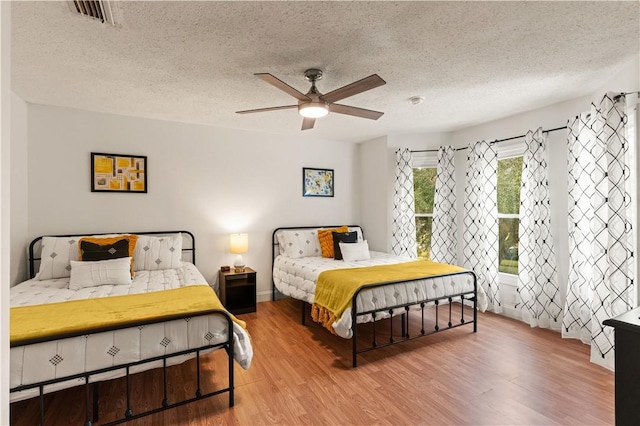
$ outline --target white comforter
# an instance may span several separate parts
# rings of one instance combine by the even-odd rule
[[[23,282],[11,288],[10,301],[10,307],[33,305],[83,299],[144,293],[179,288],[185,286],[206,284],[206,281],[197,268],[191,263],[183,262],[182,268],[147,271],[137,271],[131,285],[107,285],[83,288],[78,290],[68,289],[70,277],[40,281],[35,279]]]
[[[307,257],[294,259],[281,255],[276,257],[273,269],[273,278],[277,289],[283,294],[313,304],[317,279],[320,273],[326,270],[362,267],[406,262],[411,259],[378,252],[371,252],[371,260],[352,262],[337,261],[329,258],[317,257]],[[473,291],[473,279],[471,274],[463,274],[423,279],[366,290],[362,291],[357,301],[358,312],[403,304],[421,300],[434,299]],[[335,331],[340,337],[351,338],[353,334],[352,329],[351,308],[347,308],[343,314],[333,325]],[[487,305],[486,294],[478,285],[478,306],[483,312]],[[359,316],[358,323],[369,322],[373,319],[369,316]],[[377,318],[389,314],[377,314]],[[399,308],[394,314],[403,312]]]
[[[10,388],[94,370],[196,347],[225,341],[227,323],[218,314],[192,318],[187,321],[182,319],[133,328],[100,333],[84,336],[11,348],[10,357],[11,369]],[[11,307],[41,304],[83,299],[142,293],[165,290],[194,285],[207,285],[206,280],[193,264],[184,262],[182,268],[150,271],[137,271],[132,285],[108,285],[72,290],[68,289],[69,278],[39,281],[33,279],[11,287],[10,302]],[[233,322],[234,342],[234,359],[246,370],[251,364],[253,351],[249,337],[245,330]],[[84,379],[78,379],[44,387],[46,393],[84,383]],[[116,370],[91,377],[92,382],[124,376],[124,371]],[[38,391],[34,389],[11,394],[11,402],[36,396]],[[160,361],[131,368],[132,372],[142,371],[163,365]],[[186,355],[168,359],[167,365],[179,364],[194,355]],[[203,330],[209,331],[203,337]]]

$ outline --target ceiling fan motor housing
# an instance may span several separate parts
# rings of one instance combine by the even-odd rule
[[[316,89],[315,82],[321,79],[323,74],[321,70],[317,69],[307,69],[304,74],[305,78],[313,84],[310,89],[305,95],[312,100],[299,100],[298,105],[298,113],[304,117],[311,118],[319,118],[327,115],[329,111],[329,104],[326,102],[320,99],[321,93]]]
[[[311,82],[313,83],[322,79],[323,75],[323,74],[322,70],[318,69],[309,69],[305,71],[304,75],[306,80]]]

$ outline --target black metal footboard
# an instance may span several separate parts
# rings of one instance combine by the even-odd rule
[[[352,366],[357,368],[357,354],[393,345],[464,325],[473,324],[473,332],[477,332],[477,278],[471,270],[458,273],[429,277],[429,279],[445,276],[470,274],[473,279],[473,290],[437,298],[414,301],[407,303],[370,310],[358,312],[356,302],[361,292],[374,288],[398,284],[408,281],[399,281],[371,284],[360,287],[352,297],[352,357]],[[371,345],[358,349],[358,317],[371,315],[373,320],[373,336]],[[387,341],[381,342],[376,341],[376,322],[380,320],[375,317],[381,313],[389,315],[380,315],[380,319],[391,317],[389,324],[389,337]],[[420,333],[416,335],[410,335],[409,329],[410,321],[409,311],[411,307],[419,307],[421,314]],[[435,326],[430,330],[425,328],[425,309],[431,302],[435,307]],[[440,327],[438,322],[440,314],[439,310],[443,300],[448,303],[448,316],[447,327]],[[397,309],[402,310],[401,317],[401,331],[399,339],[394,337],[393,328],[393,317],[398,315]],[[452,316],[452,303],[460,301],[461,307],[460,320],[454,324]],[[464,301],[473,302],[473,319],[469,322],[464,315]]]
[[[53,384],[83,378],[85,389],[85,397],[84,408],[86,415],[85,425],[89,426],[98,421],[98,405],[99,401],[98,390],[99,382],[91,382],[91,377],[106,372],[118,370],[124,370],[124,375],[126,382],[126,407],[122,417],[104,425],[114,425],[169,409],[201,399],[227,392],[229,393],[229,407],[234,406],[234,345],[233,322],[228,312],[216,309],[204,311],[183,316],[173,316],[167,319],[163,319],[162,322],[180,319],[187,319],[207,315],[218,315],[224,318],[226,322],[227,332],[226,340],[222,342],[179,351],[142,360],[49,380],[20,386],[10,389],[11,393],[35,388],[39,389],[40,424],[45,425],[44,387]],[[163,379],[163,397],[158,407],[150,410],[136,413],[131,405],[130,368],[157,361],[162,361]],[[195,353],[196,363],[196,390],[194,396],[180,401],[170,402],[167,395],[167,360],[177,356],[185,355]],[[225,349],[228,357],[228,387],[211,392],[202,395],[200,372],[200,356],[202,352],[208,352],[215,349]],[[143,321],[136,323],[102,329],[98,332],[111,331],[142,326],[157,322],[157,321]],[[46,340],[54,340],[75,337],[86,334],[86,333],[70,333],[58,336],[52,336]],[[13,348],[37,342],[31,341],[13,345]],[[93,402],[91,396],[91,387],[93,387]],[[42,339],[38,341],[46,341]]]

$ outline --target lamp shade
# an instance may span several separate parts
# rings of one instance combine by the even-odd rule
[[[248,252],[248,233],[237,233],[230,235],[230,252],[234,254],[240,254]]]

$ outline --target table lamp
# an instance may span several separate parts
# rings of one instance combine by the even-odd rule
[[[248,233],[237,233],[235,234],[231,234],[230,239],[230,252],[233,254],[237,254],[236,258],[234,262],[234,270],[236,273],[245,271],[245,264],[242,257],[242,254],[248,252]]]

